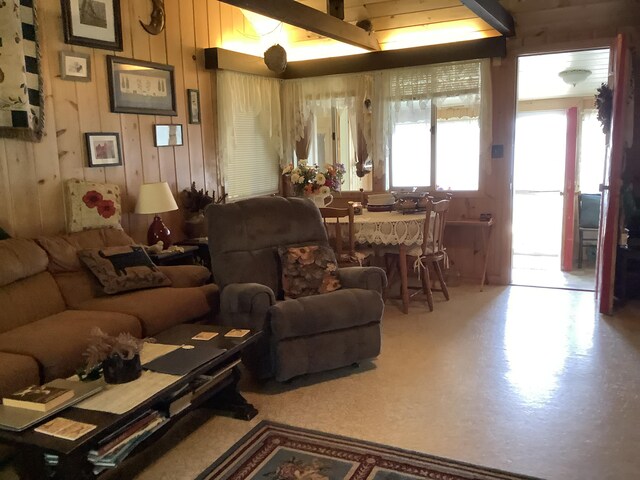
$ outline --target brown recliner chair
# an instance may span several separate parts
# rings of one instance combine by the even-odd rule
[[[278,247],[305,245],[329,245],[326,232],[318,209],[310,200],[298,198],[260,197],[223,205],[210,205],[206,211],[213,276],[221,291],[220,323],[238,328],[248,328],[265,332],[260,341],[248,349],[242,361],[259,379],[274,377],[279,381],[285,381],[299,375],[342,367],[377,356],[380,350],[381,337],[380,324],[384,307],[381,294],[386,285],[386,274],[382,269],[374,267],[354,267],[337,269],[342,288],[337,291],[294,299],[284,300]]]

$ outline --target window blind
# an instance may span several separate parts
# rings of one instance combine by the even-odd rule
[[[276,193],[278,189],[279,173],[279,162],[276,154],[260,128],[257,115],[253,115],[249,113],[235,112],[233,123],[235,141],[232,147],[226,152],[229,156],[228,169],[226,173],[226,191],[231,201],[239,200],[245,198]]]

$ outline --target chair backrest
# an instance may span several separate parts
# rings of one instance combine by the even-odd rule
[[[599,225],[600,206],[601,200],[601,194],[584,194],[580,193],[578,197],[579,204],[578,213],[578,218],[579,228],[590,228],[597,229]]]
[[[329,246],[326,232],[318,209],[311,201],[302,198],[259,197],[226,204],[211,204],[205,210],[208,232],[208,241],[214,280],[221,289],[232,283],[260,283],[272,289],[278,298],[282,296],[281,273],[278,248],[296,245],[320,245]]]
[[[353,205],[349,204],[346,208],[322,207],[319,209],[326,229],[338,260],[339,260],[344,252],[354,257],[355,253],[355,242],[354,219],[354,212]],[[335,240],[330,236],[330,228],[334,228]],[[347,228],[346,245],[343,229],[345,225]],[[332,220],[329,222],[326,220]]]
[[[435,201],[430,197],[426,210],[426,217],[424,225],[422,249],[423,255],[436,254],[442,254],[444,251],[444,235],[446,223],[446,219],[449,207],[450,199]]]

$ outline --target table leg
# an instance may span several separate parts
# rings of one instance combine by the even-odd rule
[[[401,287],[401,294],[403,307],[403,311],[405,314],[408,313],[409,298],[408,283],[407,260],[407,252],[406,245],[400,243],[399,248],[399,263]]]
[[[483,269],[480,286],[480,291],[482,291],[486,280],[486,274],[488,263],[489,256],[491,235],[493,227],[492,225],[488,225],[486,228],[482,229],[483,250],[484,256],[484,260]]]

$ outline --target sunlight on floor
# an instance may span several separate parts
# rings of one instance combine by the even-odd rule
[[[595,291],[595,270],[592,263],[585,262],[585,268],[580,269],[576,269],[570,272],[562,272],[560,269],[560,258],[557,256],[535,255],[522,255],[514,254],[512,262],[512,275],[511,284],[514,285],[569,289],[589,291]]]

